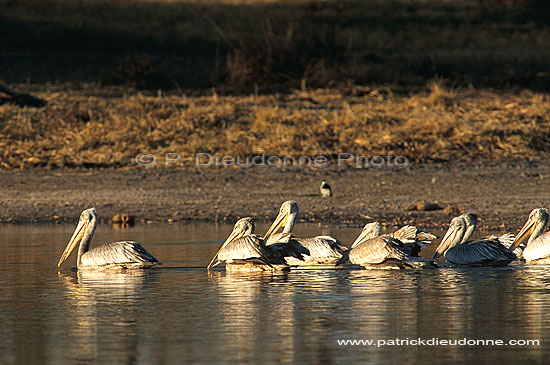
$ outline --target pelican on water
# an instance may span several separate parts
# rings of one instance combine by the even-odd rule
[[[450,223],[449,228],[438,247],[437,247],[433,256],[434,259],[443,255],[448,262],[456,265],[477,266],[504,266],[517,259],[516,255],[509,249],[500,242],[498,237],[489,237],[476,241],[467,240],[463,243],[466,233],[472,235],[475,228],[468,231],[468,227],[464,216],[460,216],[452,219]]]
[[[460,244],[467,242],[472,236],[477,226],[478,220],[478,216],[473,213],[467,213],[460,216],[465,219],[466,226],[466,230],[463,238]],[[483,239],[498,240],[498,242],[506,248],[510,249],[515,237],[512,233],[506,233],[499,236],[493,235],[488,236]],[[522,252],[525,246],[523,244],[513,250],[514,253],[518,259],[522,258]]]
[[[407,252],[409,252],[409,256],[418,257],[419,254],[422,248],[426,248],[425,244],[430,243],[438,237],[428,232],[422,231],[415,226],[406,225],[394,232],[386,235],[398,239],[405,247]],[[363,229],[361,240],[358,239],[352,244],[351,249],[359,243],[371,238],[377,237],[382,235],[382,225],[378,222],[373,222],[365,225]]]
[[[95,207],[82,211],[78,224],[71,238],[58,263],[58,268],[66,260],[79,242],[80,242],[77,259],[77,265],[78,269],[102,269],[111,268],[138,269],[147,268],[161,263],[142,246],[138,243],[131,241],[123,241],[108,243],[96,248],[89,250],[90,244],[96,229],[98,222],[98,217]]]
[[[216,253],[207,267],[207,271],[221,263],[225,263],[228,270],[252,270],[259,271],[282,270],[288,270],[289,267],[285,259],[287,257],[293,257],[299,260],[303,260],[303,255],[309,254],[308,250],[292,241],[290,233],[277,234],[264,241],[260,236],[254,234],[255,228],[253,220],[248,216],[237,221],[232,232]]]
[[[318,236],[310,238],[297,238],[293,237],[292,240],[298,243],[307,249],[310,253],[304,256],[304,261],[288,259],[288,261],[294,265],[330,264],[335,264],[347,250],[337,239],[329,236]],[[282,227],[284,227],[282,233],[291,233],[296,222],[299,210],[297,201],[292,200],[284,202],[281,206],[278,215],[264,236],[265,239],[268,239]]]
[[[351,263],[362,266],[366,268],[387,268],[396,269],[412,267],[406,263],[410,258],[412,244],[407,246],[398,239],[390,235],[380,235],[381,231],[381,225],[377,222],[373,222],[365,225],[361,233],[353,243],[349,249],[336,264],[337,266],[345,263],[349,260]]]
[[[527,221],[516,237],[510,248],[515,249],[523,242],[527,239],[527,243],[523,251],[523,257],[528,263],[539,264],[550,264],[550,232],[543,233],[549,219],[549,211],[545,208],[537,208],[531,212]]]

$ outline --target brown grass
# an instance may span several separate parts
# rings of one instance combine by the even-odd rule
[[[192,166],[195,153],[202,152],[221,155],[248,156],[263,153],[277,155],[332,155],[344,152],[370,156],[384,154],[403,155],[416,162],[448,160],[537,159],[550,158],[550,96],[530,91],[513,93],[466,89],[450,89],[437,79],[425,92],[409,95],[393,94],[392,90],[352,86],[340,90],[324,89],[296,91],[288,95],[232,96],[199,96],[143,94],[126,89],[118,89],[88,85],[76,92],[71,85],[50,85],[48,91],[37,94],[51,101],[42,109],[22,108],[6,104],[0,106],[0,165],[3,169],[83,167],[136,167],[134,157],[141,153],[152,153],[161,159],[167,153],[180,153],[187,166]]]

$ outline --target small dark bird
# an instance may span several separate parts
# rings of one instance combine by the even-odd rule
[[[332,190],[329,184],[324,180],[321,182],[320,189],[321,195],[324,197],[332,197]]]

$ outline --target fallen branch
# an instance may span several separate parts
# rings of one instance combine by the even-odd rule
[[[42,107],[49,103],[45,100],[34,96],[29,94],[21,93],[16,92],[0,84],[0,92],[7,94],[10,97],[4,98],[0,98],[0,104],[7,102],[14,103],[21,106],[25,106]]]

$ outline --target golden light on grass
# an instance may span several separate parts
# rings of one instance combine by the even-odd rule
[[[148,95],[90,85],[79,91],[66,91],[60,86],[38,96],[50,99],[50,104],[43,109],[23,108],[6,104],[0,106],[0,166],[5,169],[37,167],[55,168],[96,166],[107,167],[136,167],[135,156],[140,153],[149,153],[159,156],[169,153],[178,153],[191,167],[196,152],[243,157],[260,153],[279,155],[302,155],[335,154],[346,152],[370,156],[386,154],[403,155],[416,162],[438,160],[484,160],[508,158],[529,159],[550,157],[550,99],[547,95],[527,91],[519,94],[466,89],[449,90],[433,85],[428,94],[401,95],[373,92],[360,96],[351,96],[342,91],[323,89],[297,92],[293,95],[219,96],[215,104],[210,96]],[[439,102],[442,98],[453,102]],[[426,98],[432,101],[428,108]]]

